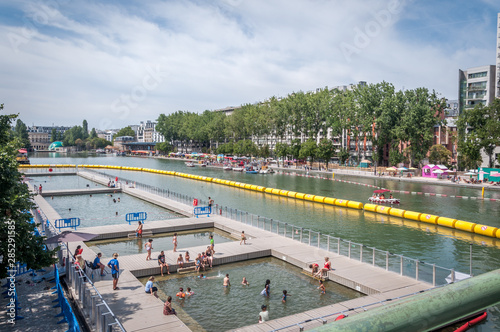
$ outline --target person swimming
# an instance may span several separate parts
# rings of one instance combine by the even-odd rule
[[[175,295],[180,299],[184,299],[186,295],[184,292],[182,286],[180,289],[179,287],[179,292]]]
[[[264,296],[265,296],[269,297],[270,295],[270,281],[271,280],[267,279],[265,284],[265,288],[262,290],[260,294]]]
[[[244,285],[249,286],[249,282],[247,281],[246,277],[243,277],[242,283],[240,284]]]
[[[187,292],[186,290],[185,295],[190,296],[194,294],[194,290],[193,292],[190,287],[187,287]]]
[[[287,297],[288,296],[292,296],[288,294],[287,295],[287,290],[283,290],[282,301],[282,303],[286,303]]]
[[[322,294],[326,294],[326,289],[324,285],[322,280],[319,280],[319,285],[318,289],[320,289],[321,293]]]

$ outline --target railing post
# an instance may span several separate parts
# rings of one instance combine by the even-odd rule
[[[363,246],[361,243],[360,248],[360,262],[363,262]]]
[[[270,222],[271,220],[270,225],[270,231],[272,234],[272,228],[273,220],[271,217]]]
[[[433,264],[433,286],[437,285],[436,284],[436,266],[437,265]]]
[[[454,269],[451,269],[451,282],[454,283],[455,281],[455,273]]]
[[[303,233],[303,229],[301,226],[300,231],[300,241],[302,244]]]
[[[416,277],[415,277],[418,282],[419,278],[419,262],[417,259],[416,264]]]
[[[294,227],[292,224],[292,240],[294,240]]]
[[[348,257],[350,260],[351,256],[351,241],[348,241],[349,248],[348,251]]]
[[[309,236],[308,245],[311,245],[311,231],[309,228]]]
[[[330,235],[327,235],[327,251],[330,251]]]
[[[255,215],[251,214],[251,225],[252,227],[254,222],[253,221],[253,216]]]
[[[287,226],[286,228],[287,224],[286,222],[284,225],[284,232],[283,236],[286,237],[286,230]]]
[[[320,248],[320,242],[321,234],[322,233],[318,232],[318,248]]]
[[[374,267],[375,265],[375,248],[372,248],[373,253],[372,251],[373,258],[372,256],[372,263]]]
[[[248,224],[248,212],[246,212],[246,215],[245,224]]]
[[[400,255],[400,275],[403,275],[403,255]]]
[[[279,226],[280,222],[278,220],[277,225],[277,234],[279,234]]]
[[[386,269],[388,272],[389,268],[389,253],[390,252],[386,251]]]
[[[340,238],[338,238],[338,243],[337,254],[340,255]]]

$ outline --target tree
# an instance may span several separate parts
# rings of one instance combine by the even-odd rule
[[[130,136],[135,137],[135,133],[133,129],[129,126],[128,126],[119,130],[115,136],[114,134],[114,138],[124,136]]]
[[[30,149],[31,147],[27,127],[24,123],[24,122],[19,119],[17,119],[16,125],[14,129],[14,134],[19,140],[22,148]]]
[[[92,128],[90,135],[90,137],[88,138],[93,139],[98,137],[96,130],[95,129],[95,128]]]
[[[172,146],[167,142],[156,143],[156,150],[157,150],[163,153],[163,154],[167,154],[172,151]]]
[[[30,222],[32,217],[29,211],[34,208],[27,185],[22,182],[22,175],[18,170],[18,165],[16,157],[21,144],[18,138],[12,137],[11,132],[11,123],[18,117],[15,115],[0,115],[0,175],[0,212],[0,254],[3,258],[0,262],[0,278],[5,278],[8,274],[8,268],[14,268],[16,262],[26,263],[28,269],[38,269],[49,266],[55,262],[57,249],[45,251],[43,237],[34,235],[35,224]],[[0,104],[0,111],[3,111],[3,104]]]
[[[86,120],[84,118],[82,125],[82,139],[84,139],[84,140],[88,138],[89,137],[88,124]]]
[[[316,156],[317,146],[316,142],[312,139],[308,139],[307,141],[303,143],[300,150],[299,157],[300,159],[304,159],[309,158],[312,164],[313,161],[315,156]]]
[[[289,148],[288,144],[279,142],[275,144],[275,154],[278,158],[278,164],[279,162],[279,158],[283,158],[284,161],[285,157],[289,154]]]
[[[349,159],[350,155],[348,149],[341,147],[338,153],[339,163],[339,165],[345,165],[346,161]]]
[[[330,139],[324,138],[322,138],[319,143],[317,148],[317,152],[316,156],[326,162],[326,169],[328,169],[328,164],[330,160],[334,155],[335,152],[333,143]]]
[[[435,164],[440,164],[447,165],[449,162],[451,158],[451,151],[450,151],[443,146],[439,144],[436,144],[430,147],[429,162]]]
[[[259,148],[258,155],[263,158],[268,158],[270,155],[270,150],[269,145],[266,144]]]

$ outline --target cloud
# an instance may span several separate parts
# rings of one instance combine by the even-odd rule
[[[282,96],[294,91],[354,83],[363,80],[374,83],[386,80],[401,88],[429,87],[451,99],[457,98],[457,69],[495,63],[496,15],[488,2],[467,14],[462,22],[457,22],[460,12],[442,16],[443,8],[454,3],[450,0],[430,6],[416,1],[336,1],[316,0],[304,2],[223,0],[214,2],[170,0],[149,2],[92,2],[78,3],[58,1],[45,5],[28,1],[10,4],[4,13],[10,17],[0,28],[0,66],[3,80],[0,86],[0,94],[8,112],[19,113],[25,123],[75,125],[87,118],[90,127],[121,127],[179,110],[201,111],[263,100],[273,95]],[[355,51],[347,58],[342,46],[351,45]],[[151,79],[152,72],[157,72],[158,80]]]

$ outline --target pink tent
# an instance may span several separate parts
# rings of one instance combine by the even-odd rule
[[[448,169],[445,165],[441,165],[427,164],[429,165],[425,165],[422,169],[422,177],[433,178],[437,178],[439,173],[442,176],[447,176],[448,174]],[[442,171],[442,173],[440,172],[436,172],[435,174],[436,169]]]

